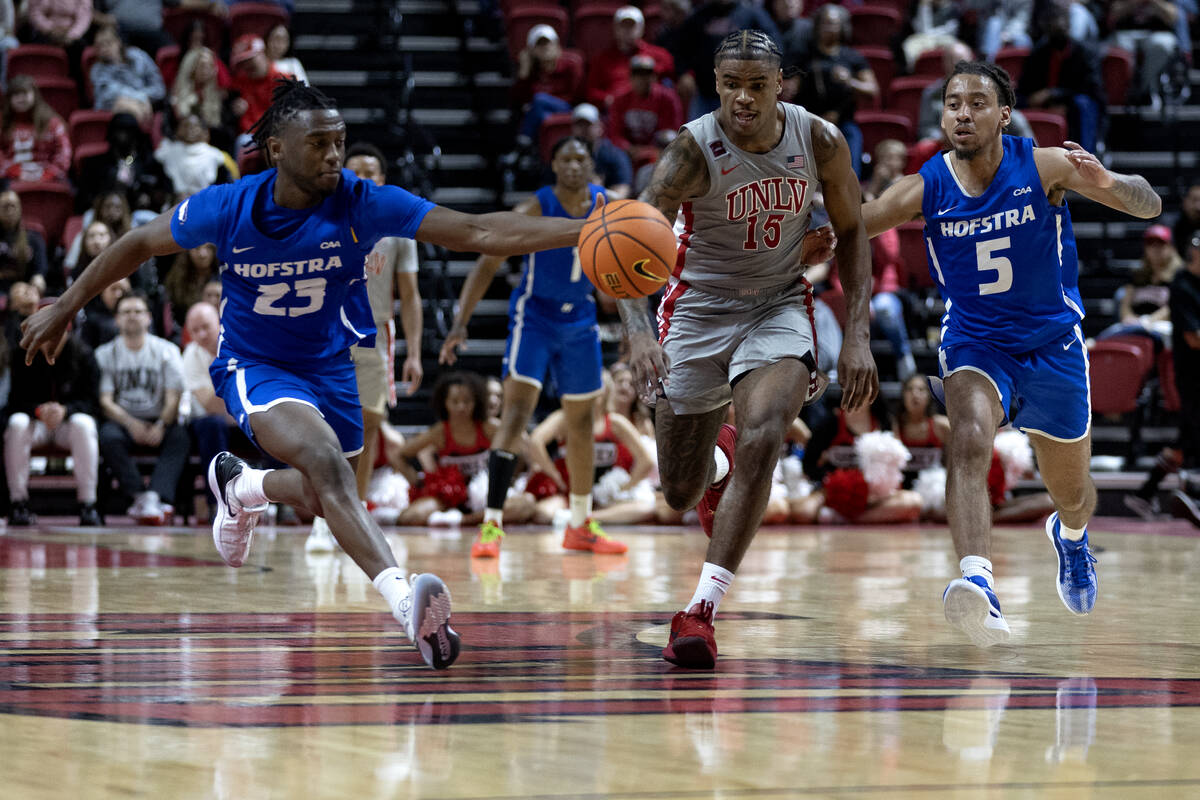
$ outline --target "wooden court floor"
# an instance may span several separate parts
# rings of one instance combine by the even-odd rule
[[[342,555],[306,556],[302,528],[262,528],[248,564],[238,571],[219,564],[206,529],[110,529],[102,534],[49,526],[0,532],[0,799],[141,798],[248,800],[327,798],[902,798],[1200,798],[1200,536],[1185,522],[1145,524],[1102,518],[1091,526],[1099,560],[1100,598],[1091,617],[1071,617],[1054,593],[1054,555],[1040,526],[1002,529],[996,536],[997,590],[1015,636],[1012,645],[978,651],[944,624],[939,595],[956,568],[945,528],[767,528],[757,538],[717,619],[720,658],[715,673],[680,671],[658,658],[671,614],[691,595],[707,541],[697,529],[613,529],[632,546],[627,557],[567,554],[547,529],[512,530],[498,564],[472,564],[466,554],[472,532],[388,531],[398,558],[412,570],[439,572],[452,588],[464,651],[457,665],[442,674],[425,668],[364,576]]]

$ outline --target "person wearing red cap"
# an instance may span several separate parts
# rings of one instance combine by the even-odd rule
[[[1162,348],[1171,335],[1169,302],[1171,282],[1183,264],[1182,258],[1172,243],[1172,231],[1164,224],[1155,224],[1148,227],[1143,234],[1143,254],[1139,268],[1132,275],[1130,281],[1118,291],[1116,297],[1119,307],[1118,321],[1104,330],[1097,336],[1098,340],[1118,336],[1138,335],[1147,336],[1154,340],[1156,351]]]
[[[631,85],[630,58],[644,56],[652,60],[652,70],[659,78],[673,79],[675,70],[674,59],[666,49],[645,41],[643,37],[645,24],[642,11],[635,6],[629,5],[616,9],[613,19],[613,43],[592,58],[588,74],[586,94],[587,101],[605,110]]]
[[[655,161],[661,149],[658,143],[665,135],[675,133],[682,123],[682,107],[677,94],[660,83],[655,76],[655,60],[650,55],[636,55],[630,61],[631,85],[614,99],[610,121],[610,138],[616,146],[628,151],[636,167]]]
[[[244,134],[254,125],[269,106],[276,80],[285,76],[274,68],[267,56],[265,44],[261,37],[250,33],[238,38],[233,47],[230,58],[230,65],[233,71],[232,87],[241,97],[233,101],[233,110],[239,119],[239,131]]]

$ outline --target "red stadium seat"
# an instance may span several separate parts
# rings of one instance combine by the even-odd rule
[[[855,115],[855,121],[861,130],[863,139],[863,154],[872,154],[877,144],[884,139],[896,139],[907,145],[913,141],[914,125],[906,116],[889,112],[871,111],[858,111]]]
[[[1025,60],[1030,53],[1030,49],[1025,47],[1005,47],[996,52],[994,63],[1007,71],[1011,78],[1014,88],[1019,80]]]
[[[867,60],[880,88],[880,95],[885,94],[888,87],[892,82],[896,74],[897,67],[894,54],[888,48],[869,46],[857,48]]]
[[[1175,413],[1181,410],[1181,401],[1176,382],[1174,358],[1171,350],[1165,348],[1157,355],[1157,371],[1160,387],[1161,405],[1164,410]]]
[[[177,75],[181,56],[181,48],[176,45],[167,45],[158,49],[155,55],[155,60],[168,92],[170,93]]]
[[[851,22],[851,44],[856,47],[867,45],[887,47],[900,28],[902,16],[896,9],[885,6],[871,5],[853,6],[849,9]]]
[[[78,108],[79,96],[78,86],[74,80],[68,77],[48,76],[40,76],[34,79],[42,97],[64,120],[68,120],[73,112]]]
[[[23,44],[10,49],[7,54],[7,74],[10,79],[16,75],[30,75],[36,78],[44,76],[65,77],[69,76],[67,55],[63,48],[49,45]]]
[[[1090,379],[1092,387],[1092,409],[1095,414],[1117,415],[1135,412],[1143,384],[1153,362],[1153,358],[1147,358],[1145,351],[1133,343],[1112,339],[1105,339],[1095,343],[1089,351]]]
[[[73,147],[78,148],[86,144],[106,142],[107,128],[112,117],[112,112],[105,110],[81,109],[72,113],[68,119],[69,136]]]
[[[48,246],[53,248],[60,242],[66,221],[71,216],[73,209],[73,190],[61,184],[45,182],[15,182],[9,186],[21,198],[23,218],[38,222],[44,227]]]
[[[922,96],[926,88],[940,79],[927,76],[900,76],[891,81],[887,88],[888,97],[885,108],[890,112],[904,115],[912,124],[915,130],[920,118]]]
[[[1107,102],[1111,106],[1120,106],[1126,103],[1133,75],[1135,59],[1133,54],[1120,48],[1110,47],[1106,52],[1102,61],[1101,67]]]
[[[946,74],[943,65],[943,54],[941,49],[923,51],[918,57],[911,71],[912,76],[928,76],[937,79],[941,78]]]
[[[550,114],[543,119],[539,132],[538,139],[539,150],[542,161],[548,165],[550,161],[551,150],[556,142],[572,133],[572,115],[569,111],[564,113]]]
[[[507,36],[510,54],[515,61],[518,55],[526,46],[526,40],[530,29],[539,24],[548,24],[557,32],[561,43],[565,44],[568,30],[567,13],[562,7],[540,4],[515,8],[506,16]]]
[[[905,171],[906,174],[916,173],[929,159],[941,152],[943,146],[940,139],[923,139],[909,146],[908,151],[908,160]]]
[[[614,8],[608,3],[587,3],[576,10],[572,27],[572,41],[575,47],[581,51],[589,62],[599,53],[611,46],[614,41],[613,22]]]
[[[189,45],[188,38],[193,25],[198,22],[204,27],[204,45],[217,52],[221,52],[224,42],[225,20],[205,10],[191,9],[180,7],[163,8],[163,28],[182,49]]]
[[[287,26],[290,20],[286,11],[278,5],[270,3],[237,3],[229,5],[229,33],[231,42],[235,42],[241,36],[247,34],[255,34],[265,39],[271,30],[280,24]]]
[[[1062,115],[1052,112],[1028,109],[1021,111],[1032,127],[1035,140],[1040,147],[1061,146],[1066,139],[1068,131],[1066,119]]]
[[[920,221],[911,221],[898,227],[901,259],[905,271],[901,278],[901,284],[909,289],[926,289],[935,287],[936,285],[930,273],[927,244],[924,235],[924,223]]]
[[[91,78],[91,68],[95,61],[95,47],[90,45],[83,49],[81,56],[81,66],[83,77],[86,100],[89,105],[94,104],[94,87]]]

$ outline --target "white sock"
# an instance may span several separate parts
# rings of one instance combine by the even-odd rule
[[[979,556],[964,556],[960,561],[960,569],[964,578],[968,578],[977,576],[982,577],[986,580],[988,586],[994,589],[993,579],[992,564],[989,559]]]
[[[371,581],[384,598],[395,616],[401,602],[410,595],[411,590],[403,572],[399,567],[391,567],[383,570]]]
[[[714,447],[714,459],[716,467],[715,476],[712,482],[714,484],[718,483],[728,475],[730,470],[730,466],[728,458],[724,452],[718,447]]]
[[[705,562],[702,569],[702,573],[696,591],[686,608],[690,608],[697,603],[704,601],[712,602],[714,614],[721,601],[731,584],[735,573],[710,562]]]
[[[486,523],[490,522],[498,527],[502,527],[502,521],[503,513],[502,509],[485,508],[484,522]]]
[[[233,482],[233,492],[237,499],[245,507],[266,506],[271,500],[266,496],[263,485],[264,477],[273,470],[262,470],[244,467],[241,473]]]
[[[571,510],[571,520],[570,524],[572,528],[577,528],[587,521],[588,517],[592,516],[592,495],[590,494],[576,494],[568,495],[567,505]]]
[[[1081,541],[1086,532],[1086,527],[1079,529],[1069,527],[1062,521],[1060,516],[1059,520],[1060,530],[1060,536],[1064,539],[1072,541]]]

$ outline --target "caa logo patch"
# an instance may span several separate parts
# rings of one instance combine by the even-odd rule
[[[1032,188],[1029,186],[1027,186],[1022,188],[1016,189],[1012,192],[1014,197],[1023,195],[1028,194],[1032,192]]]
[[[340,241],[325,241],[320,244],[320,249],[327,249],[340,248],[341,246]]]

